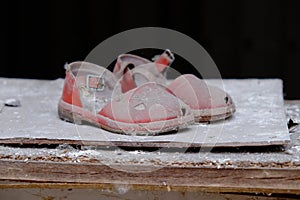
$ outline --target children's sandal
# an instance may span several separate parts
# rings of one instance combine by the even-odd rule
[[[171,91],[180,99],[185,103],[191,107],[196,122],[206,122],[219,120],[228,118],[228,117],[232,116],[235,111],[235,106],[232,99],[228,93],[216,87],[208,85],[204,80],[202,80],[191,74],[186,74],[180,76],[170,83],[170,85],[166,86]],[[174,60],[174,56],[168,49],[154,62],[150,61],[135,55],[125,54],[119,56],[115,68],[114,72],[119,77],[123,75],[121,79],[122,87],[122,92],[126,92],[134,88],[147,82],[155,82],[159,84],[167,85],[167,81],[163,73]],[[165,62],[159,62],[163,60]]]
[[[194,122],[193,114],[190,108],[183,102],[173,95],[171,91],[167,88],[154,82],[149,82],[135,88],[123,94],[117,86],[117,81],[114,74],[108,70],[104,68],[94,64],[86,62],[75,62],[68,65],[66,69],[66,75],[62,97],[59,102],[58,109],[59,116],[61,119],[79,124],[91,124],[113,132],[131,135],[153,135],[183,128]]]

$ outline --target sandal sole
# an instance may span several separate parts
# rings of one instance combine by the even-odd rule
[[[212,122],[222,120],[224,120],[232,116],[235,111],[235,107],[234,104],[231,104],[230,106],[212,109],[198,110],[192,110],[192,111],[194,114],[195,118],[195,122]]]
[[[100,115],[96,115],[89,111],[87,111],[79,107],[72,105],[60,100],[58,108],[58,112],[59,116],[62,120],[77,124],[85,124],[94,126],[113,132],[121,134],[130,135],[147,136],[153,135],[157,135],[168,132],[180,129],[185,128],[189,125],[193,124],[195,122],[193,113],[182,117],[168,120],[160,121],[145,123],[129,123],[116,121],[106,117]]]

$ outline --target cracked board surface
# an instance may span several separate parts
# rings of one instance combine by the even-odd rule
[[[57,104],[62,92],[63,83],[62,79],[52,81],[13,79],[0,78],[0,101],[11,98],[18,98],[21,102],[22,107],[4,107],[0,115],[0,143],[56,144],[66,143],[84,145],[124,146],[163,147],[209,147],[254,146],[283,145],[288,144],[290,140],[285,117],[282,92],[282,81],[277,79],[267,79],[223,80],[207,80],[208,83],[225,89],[231,96],[236,105],[236,112],[234,116],[224,121],[209,124],[199,123],[191,126],[176,133],[154,136],[129,136],[112,133],[99,128],[83,125],[77,125],[65,122],[58,118],[57,109]]]

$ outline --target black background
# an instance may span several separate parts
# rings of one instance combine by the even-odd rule
[[[0,19],[1,24],[0,39],[0,77],[8,77],[50,79],[64,77],[64,71],[63,66],[65,62],[70,62],[84,59],[92,49],[105,39],[118,33],[133,28],[151,26],[170,28],[181,32],[198,41],[209,53],[217,65],[223,78],[280,78],[284,80],[285,99],[300,99],[300,93],[298,88],[300,76],[299,70],[300,58],[300,0],[238,0],[234,1],[226,0],[204,0],[192,1],[186,0],[168,1],[164,0],[134,1],[129,0],[117,1],[79,1],[73,0],[45,1],[2,1],[1,6]]]

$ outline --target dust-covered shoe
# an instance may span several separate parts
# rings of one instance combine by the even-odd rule
[[[129,54],[124,54],[119,56],[115,67],[114,72],[119,79],[121,77],[122,91],[126,92],[132,89],[148,82],[155,82],[164,85],[191,108],[195,118],[195,121],[200,122],[216,121],[217,120],[225,119],[233,115],[235,111],[235,106],[232,99],[228,93],[216,87],[208,85],[204,80],[202,80],[191,74],[182,75],[177,78],[168,85],[166,80],[165,71],[174,60],[174,56],[169,49],[167,50],[153,62],[150,61],[141,57]]]
[[[191,109],[187,105],[172,94],[166,87],[154,82],[149,82],[135,88],[125,93],[120,92],[120,88],[116,87],[117,81],[114,74],[108,70],[104,68],[94,64],[86,62],[74,62],[66,66],[66,75],[63,92],[58,107],[58,112],[61,119],[79,124],[86,123],[94,125],[113,132],[131,135],[153,135],[179,129],[185,127],[194,122],[194,118]]]

